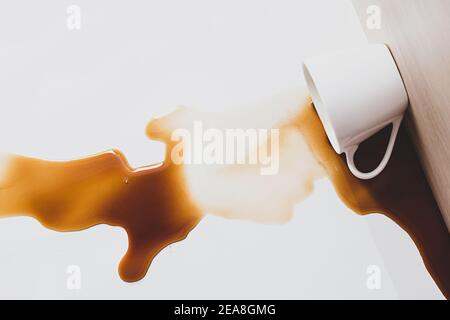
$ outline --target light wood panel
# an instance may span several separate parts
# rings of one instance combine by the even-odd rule
[[[386,43],[390,48],[396,60],[406,86],[410,100],[410,108],[407,115],[407,122],[423,164],[435,196],[450,230],[450,0],[352,0],[362,25],[370,42],[379,42]],[[374,5],[380,9],[380,29],[370,29],[374,24],[367,25],[367,21],[375,12],[367,8]]]

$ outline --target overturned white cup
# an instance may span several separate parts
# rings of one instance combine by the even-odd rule
[[[344,50],[315,57],[304,61],[303,66],[304,75],[315,107],[330,142],[335,151],[340,154],[345,152],[349,170],[357,177],[361,179],[371,179],[378,175],[386,167],[392,152],[397,134],[405,111],[408,105],[408,96],[399,72],[389,49],[383,44],[371,44],[362,47]],[[393,126],[386,152],[380,163],[373,171],[365,173],[358,170],[354,163],[354,156],[359,144],[392,122]]]

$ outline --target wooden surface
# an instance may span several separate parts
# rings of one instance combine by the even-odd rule
[[[450,0],[353,0],[353,4],[360,19],[369,41],[385,43],[389,46],[396,60],[407,89],[410,100],[410,108],[407,115],[407,123],[420,156],[434,194],[450,231]],[[370,29],[373,24],[367,25],[367,20],[371,18],[374,11],[367,12],[368,8],[373,5],[380,7],[380,29]]]

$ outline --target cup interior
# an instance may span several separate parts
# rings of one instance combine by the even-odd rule
[[[335,151],[340,154],[342,151],[340,148],[338,139],[335,132],[333,125],[329,117],[327,109],[319,93],[315,82],[306,64],[303,62],[303,69],[304,75],[313,103],[321,121],[326,133],[329,140]]]

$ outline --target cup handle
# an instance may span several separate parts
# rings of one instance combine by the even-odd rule
[[[390,158],[395,142],[403,116],[402,114],[401,116],[392,121],[392,125],[393,125],[389,141],[386,152],[382,160],[378,166],[373,171],[366,173],[359,171],[356,167],[354,163],[354,155],[358,149],[359,145],[355,145],[344,151],[346,155],[347,163],[348,166],[353,175],[360,179],[371,179],[375,177],[383,171],[387,164]]]

